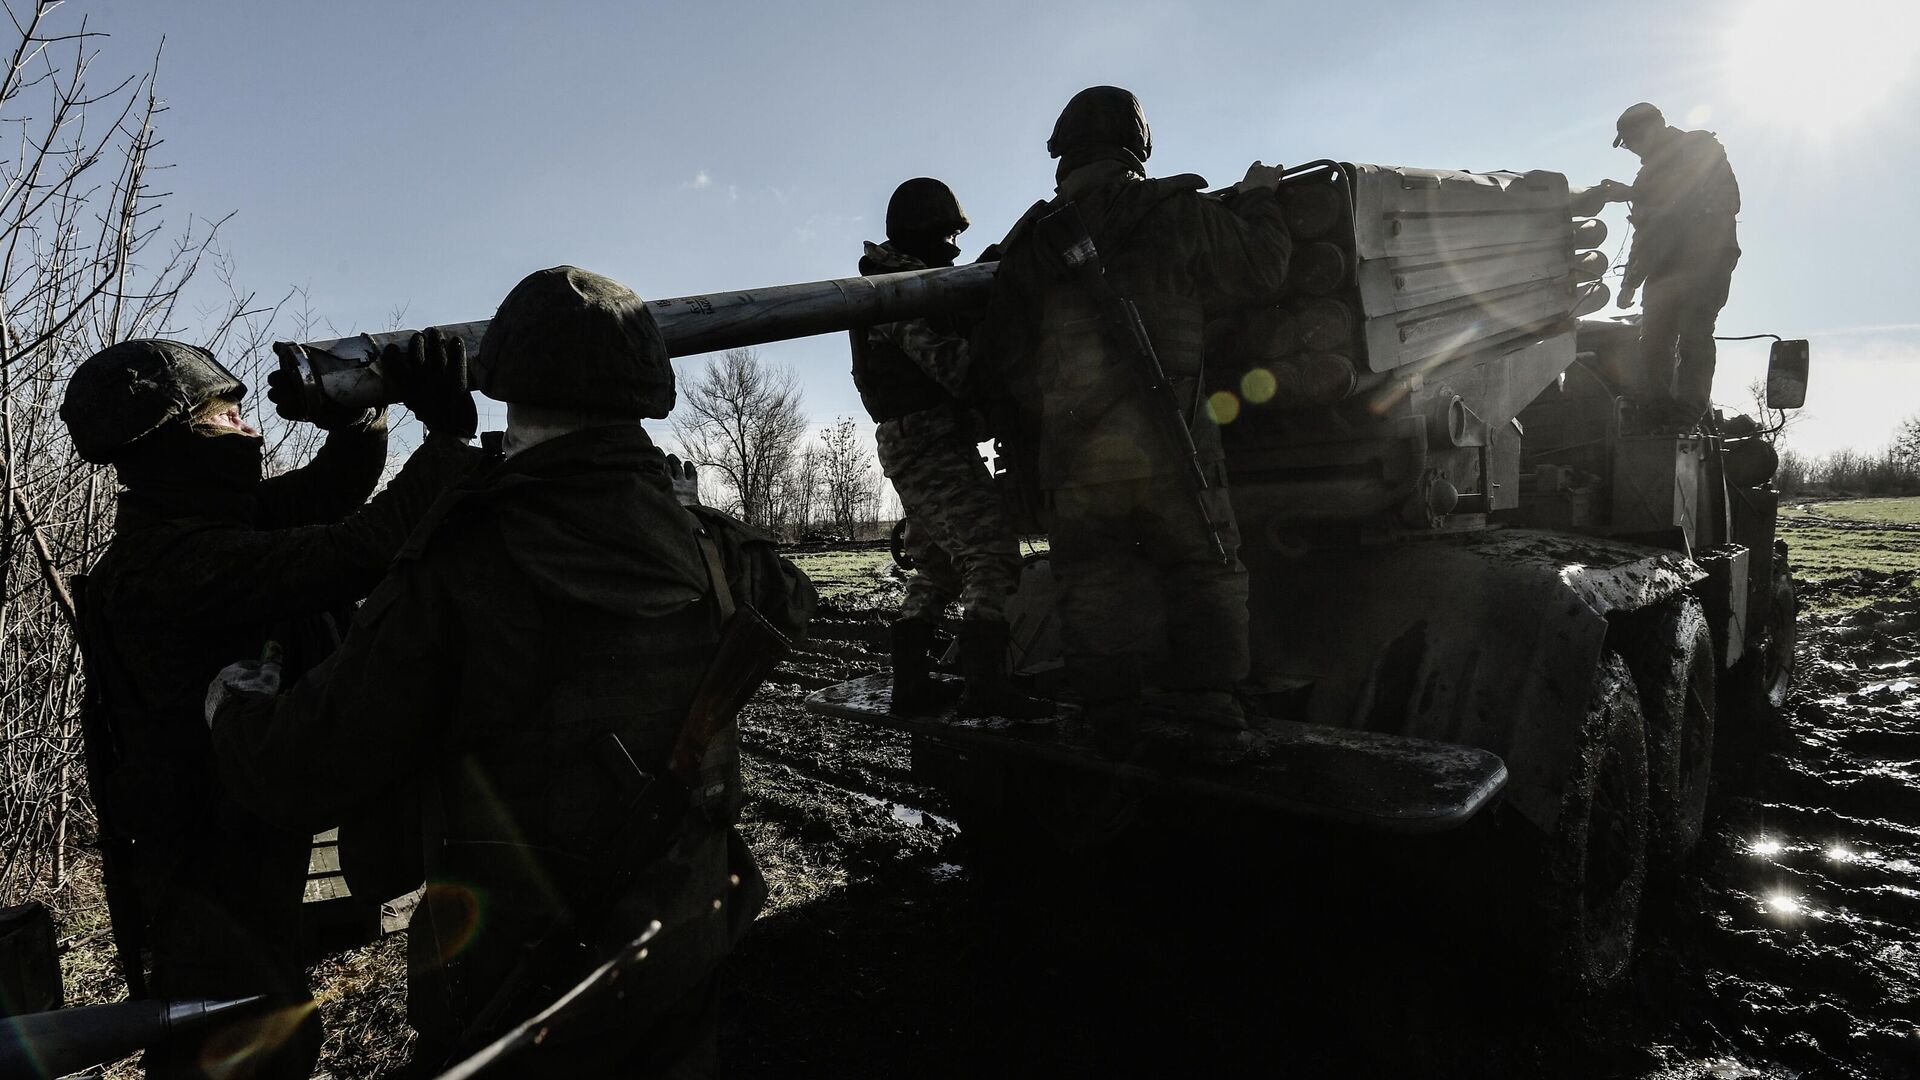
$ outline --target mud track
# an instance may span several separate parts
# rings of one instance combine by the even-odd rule
[[[1920,1076],[1920,599],[1912,576],[1861,572],[1806,590],[1821,612],[1804,618],[1790,727],[1776,748],[1722,774],[1696,868],[1643,919],[1641,958],[1629,985],[1601,999],[1546,1003],[1520,990],[1497,959],[1500,932],[1447,902],[1450,849],[1403,847],[1360,836],[1302,835],[1274,822],[1183,822],[1192,856],[1177,874],[1090,875],[1085,864],[1008,868],[958,830],[946,798],[916,780],[905,739],[804,713],[809,689],[885,668],[885,621],[896,594],[884,584],[823,608],[815,642],[783,667],[744,718],[750,797],[744,827],[774,886],[769,909],[729,965],[722,1048],[730,1074],[744,1077],[1074,1075],[1212,1072],[1303,1075],[1738,1077]],[[1126,895],[1088,893],[1092,881],[1127,882]]]

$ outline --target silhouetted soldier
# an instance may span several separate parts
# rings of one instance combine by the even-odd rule
[[[1210,315],[1278,297],[1292,247],[1274,190],[1280,170],[1255,163],[1229,200],[1202,196],[1203,179],[1192,174],[1151,181],[1143,175],[1152,140],[1135,96],[1118,87],[1094,87],[1077,94],[1061,113],[1047,147],[1059,162],[1057,197],[1032,209],[1007,238],[983,340],[994,340],[1012,376],[1036,381],[1040,415],[1039,479],[1051,512],[1052,565],[1061,587],[1066,671],[1096,730],[1122,744],[1142,732],[1204,758],[1233,758],[1248,742],[1247,723],[1234,687],[1248,673],[1246,590],[1217,426],[1206,410],[1202,388],[1202,327]],[[1203,519],[1177,457],[1155,425],[1153,410],[1167,407],[1144,392],[1138,353],[1099,295],[1061,267],[1060,256],[1037,236],[1041,217],[1074,203],[1105,269],[1105,285],[1134,303],[1172,387],[1209,481]],[[1142,724],[1143,666],[1160,654],[1167,659],[1159,680],[1175,724]],[[1216,550],[1207,522],[1215,524],[1225,559]]]
[[[1008,679],[1007,597],[1017,588],[1020,563],[1017,546],[992,477],[976,449],[985,434],[984,421],[973,405],[969,343],[948,320],[922,318],[852,331],[853,379],[874,422],[879,463],[901,499],[906,522],[904,541],[915,568],[892,632],[893,707],[900,712],[922,711],[940,703],[943,696],[929,674],[934,630],[945,607],[957,597],[961,600],[960,647],[965,684],[962,711],[972,715],[1044,716],[1052,709],[1013,690]],[[858,270],[870,275],[952,266],[959,251],[955,241],[970,223],[952,191],[939,180],[921,177],[899,184],[886,209],[886,243],[867,243]]]
[[[269,635],[283,643],[293,671],[318,662],[339,638],[334,616],[368,593],[432,501],[479,458],[468,445],[477,421],[460,345],[434,336],[388,352],[382,363],[431,433],[398,476],[363,508],[388,459],[385,411],[355,410],[311,417],[329,435],[310,465],[263,481],[262,440],[238,409],[247,388],[203,349],[174,341],[136,339],[109,347],[80,364],[69,383],[60,412],[83,459],[114,464],[121,491],[112,542],[90,573],[80,598],[89,689],[89,772],[109,844],[108,895],[130,984],[140,981],[145,946],[148,990],[160,998],[227,998],[270,993],[285,1006],[273,1015],[147,1058],[148,1075],[158,1077],[306,1077],[318,1052],[321,1031],[303,980],[299,918],[312,831],[272,827],[240,809],[219,786],[203,718],[207,682],[237,655],[258,654]],[[290,418],[305,418],[296,387],[275,386],[271,394]]]
[[[1643,164],[1631,188],[1607,180],[1610,201],[1630,201],[1634,238],[1619,299],[1620,308],[1632,306],[1637,288],[1645,284],[1640,343],[1646,376],[1659,396],[1649,426],[1678,432],[1691,431],[1709,407],[1716,359],[1714,332],[1717,315],[1728,299],[1731,275],[1741,253],[1736,238],[1736,217],[1740,209],[1739,187],[1723,148],[1712,133],[1671,128],[1657,107],[1643,102],[1630,107],[1618,118],[1615,146],[1628,148]]]
[[[250,808],[293,827],[385,807],[389,889],[427,882],[409,929],[408,1019],[419,1032],[414,1071],[427,1076],[541,1010],[622,945],[660,924],[640,963],[561,1034],[542,1041],[517,1076],[703,1075],[714,1068],[715,966],[756,911],[761,895],[751,858],[731,827],[740,801],[737,731],[730,725],[689,742],[688,771],[678,751],[705,712],[709,673],[749,604],[777,628],[798,637],[812,608],[812,586],[761,537],[716,513],[677,504],[667,462],[639,421],[667,416],[675,400],[674,371],[647,305],[618,282],[570,266],[530,274],[503,301],[479,348],[483,393],[509,404],[504,457],[476,472],[437,505],[360,611],[340,651],[279,699],[270,664],[232,665],[209,694],[208,716],[223,775]]]

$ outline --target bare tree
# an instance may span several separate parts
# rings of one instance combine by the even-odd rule
[[[732,500],[727,508],[752,525],[776,530],[787,518],[786,481],[793,469],[805,425],[801,395],[791,369],[769,366],[753,349],[735,349],[708,359],[700,373],[681,383],[680,405],[669,424],[686,457],[704,469],[714,469],[725,482]]]
[[[6,490],[0,502],[0,894],[19,895],[57,890],[66,883],[72,850],[96,824],[84,783],[78,722],[81,679],[70,574],[85,569],[108,540],[116,503],[111,474],[78,459],[56,415],[68,376],[80,361],[105,346],[136,336],[179,336],[180,292],[210,255],[222,220],[190,220],[184,229],[169,231],[161,213],[166,193],[153,190],[158,117],[166,110],[156,91],[158,57],[103,89],[91,83],[102,37],[82,18],[56,27],[57,0],[4,1],[12,38],[0,37],[10,62],[0,74],[0,475]],[[249,294],[233,289],[230,302],[205,315],[198,327],[244,379],[257,385],[258,343],[236,345],[229,332],[264,333],[263,313]]]
[[[821,448],[809,445],[800,455],[794,467],[790,472],[787,487],[792,520],[798,530],[804,532],[815,524],[820,513],[823,469]]]
[[[822,480],[828,516],[839,534],[852,538],[859,524],[872,519],[878,500],[878,481],[872,455],[861,436],[859,427],[852,417],[841,417],[835,425],[825,430],[820,437]]]
[[[1755,379],[1748,384],[1747,389],[1757,419],[1767,440],[1777,446],[1783,443],[1786,432],[1804,417],[1799,411],[1768,408],[1766,401],[1766,384],[1764,379]]]

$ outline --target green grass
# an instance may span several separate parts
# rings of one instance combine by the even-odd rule
[[[1781,508],[1779,536],[1786,541],[1795,577],[1809,582],[1842,578],[1855,569],[1895,574],[1920,574],[1920,505],[1920,497],[1846,500],[1798,504]],[[1814,606],[1844,610],[1865,601],[1848,590],[1839,590]],[[1920,593],[1920,589],[1910,585],[1907,590]]]
[[[792,553],[788,557],[810,577],[822,598],[833,600],[865,596],[891,582],[892,558],[886,549]]]
[[[1887,497],[1828,501],[1813,503],[1791,504],[1783,507],[1783,516],[1812,517],[1826,516],[1857,521],[1889,522],[1899,524],[1920,525],[1920,497]]]

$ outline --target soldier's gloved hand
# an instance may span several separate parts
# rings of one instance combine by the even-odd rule
[[[269,639],[264,647],[261,660],[236,662],[223,668],[210,684],[205,701],[205,719],[209,730],[213,728],[219,715],[232,703],[244,699],[276,696],[280,690],[282,681],[283,651],[277,642]]]
[[[1233,186],[1236,194],[1260,189],[1273,190],[1277,187],[1285,167],[1278,165],[1266,165],[1257,160],[1249,166],[1244,178]]]
[[[407,406],[430,432],[471,440],[477,429],[477,410],[467,383],[467,358],[464,343],[457,337],[442,334],[436,327],[412,335],[405,346],[387,345],[381,357],[382,372]]]
[[[363,425],[371,421],[377,410],[340,405],[323,399],[310,401],[296,371],[286,367],[277,367],[267,375],[267,396],[280,417],[291,422],[311,422],[317,427],[330,432],[344,428]]]
[[[1630,201],[1634,194],[1632,186],[1612,179],[1604,179],[1599,186],[1603,193],[1604,201],[1609,203]]]
[[[1623,285],[1617,299],[1617,307],[1624,310],[1633,306],[1636,296],[1635,286]]]

